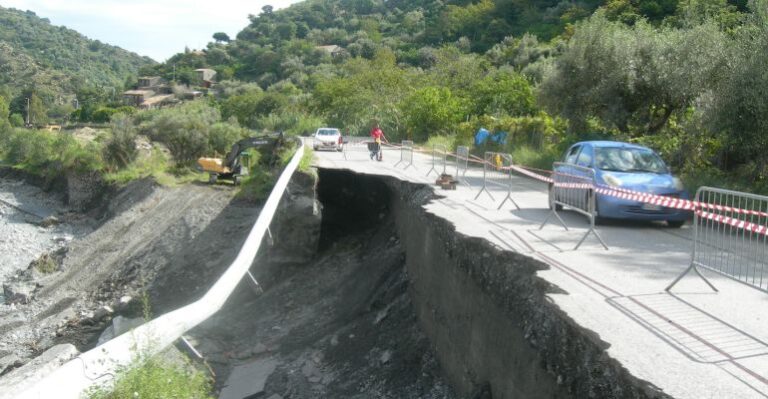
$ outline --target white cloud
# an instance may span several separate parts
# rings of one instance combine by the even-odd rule
[[[80,32],[93,39],[116,45],[161,61],[182,50],[187,46],[191,48],[202,48],[210,41],[213,33],[221,31],[233,37],[248,24],[248,14],[259,14],[263,5],[271,5],[276,9],[283,8],[300,0],[259,0],[253,1],[231,0],[132,0],[0,0],[1,6],[34,11],[38,16],[47,18],[55,25],[63,25]]]

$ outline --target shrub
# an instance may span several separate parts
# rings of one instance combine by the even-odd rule
[[[135,141],[137,134],[137,130],[133,123],[133,121],[130,117],[123,115],[119,115],[114,118],[111,128],[111,134],[105,143],[104,150],[104,157],[106,162],[115,169],[125,167],[135,160],[137,153]]]
[[[208,138],[208,147],[212,153],[222,155],[228,152],[233,143],[248,136],[248,131],[238,126],[236,122],[218,122],[211,126]]]
[[[248,135],[248,131],[240,127],[235,120],[221,121],[221,115],[217,109],[202,101],[195,101],[176,107],[142,113],[135,116],[135,120],[139,122],[139,132],[148,136],[154,141],[164,143],[172,153],[179,167],[188,167],[199,157],[226,153],[234,142]]]
[[[442,145],[446,147],[449,152],[453,151],[455,147],[455,137],[447,136],[436,135],[432,136],[426,141],[425,146],[427,149],[431,150],[434,145]]]
[[[24,118],[21,114],[15,113],[10,115],[9,120],[12,126],[16,127],[20,127],[24,126]]]
[[[152,358],[145,360],[138,360],[117,372],[114,386],[110,389],[103,386],[98,386],[90,389],[86,394],[87,399],[124,399],[147,398],[170,398],[203,399],[212,398],[210,384],[203,373],[198,371],[191,371],[184,367],[164,362]]]
[[[10,136],[5,155],[5,161],[10,164],[27,172],[48,178],[54,178],[70,171],[81,172],[100,171],[103,167],[103,162],[98,144],[94,143],[81,144],[70,135],[66,134],[32,130],[24,130],[20,129],[13,132]]]
[[[153,176],[158,183],[164,184],[173,179],[167,175],[166,171],[168,168],[168,160],[162,150],[154,146],[150,155],[145,157],[140,157],[126,167],[106,174],[104,176],[105,181],[120,184],[124,184],[129,182],[135,180],[149,176]]]

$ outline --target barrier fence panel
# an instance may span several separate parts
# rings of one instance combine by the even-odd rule
[[[505,181],[502,183],[507,187],[507,192],[505,197],[500,204],[497,210],[501,209],[508,200],[519,210],[521,209],[517,202],[516,202],[512,196],[513,176],[513,159],[511,154],[499,154],[500,166],[502,173],[501,174]]]
[[[495,202],[495,200],[488,187],[492,185],[508,189],[506,195],[497,209],[501,209],[505,203],[509,200],[520,210],[519,206],[514,200],[511,195],[512,189],[512,156],[506,153],[492,152],[485,152],[483,160],[483,180],[482,187],[474,199],[478,199],[482,192],[486,192]]]
[[[342,150],[345,160],[349,160],[353,155],[353,153],[360,153],[369,154],[370,152],[368,145],[371,141],[370,137],[362,136],[343,136],[343,145]]]
[[[485,152],[483,166],[483,174],[482,185],[479,191],[474,199],[477,200],[482,193],[486,192],[489,197],[495,202],[495,199],[487,187],[488,182],[489,178],[488,176],[490,171],[494,170],[491,159],[495,153],[491,152]]]
[[[541,225],[539,231],[543,228],[553,215],[567,231],[568,228],[558,213],[558,208],[568,208],[586,216],[589,221],[589,228],[574,249],[578,249],[590,234],[594,235],[606,250],[609,249],[595,228],[595,210],[594,169],[557,162],[553,165],[552,184],[550,188],[550,205],[551,211]]]
[[[395,167],[402,163],[402,164],[406,165],[404,169],[411,167],[417,168],[413,164],[413,141],[409,140],[402,140],[401,145],[401,156],[399,161],[394,165]]]
[[[431,165],[431,169],[427,172],[426,176],[429,176],[431,172],[435,172],[438,176],[446,174],[447,160],[447,155],[448,151],[445,145],[434,144],[432,148],[431,156],[432,160]]]
[[[768,293],[768,197],[752,194],[701,186],[696,195],[696,209],[694,210],[692,255],[690,266],[665,289],[669,291],[678,281],[692,270],[702,278],[713,290],[718,291],[697,269],[701,267]]]
[[[471,187],[471,184],[466,180],[465,176],[468,169],[469,155],[469,147],[465,146],[458,146],[456,150],[456,179],[462,182]]]

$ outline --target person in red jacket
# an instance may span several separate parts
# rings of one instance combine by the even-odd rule
[[[375,156],[378,161],[382,161],[382,154],[381,147],[382,139],[384,142],[388,142],[382,130],[376,122],[370,133],[371,138],[373,138],[374,142],[371,151],[370,158],[374,159]]]

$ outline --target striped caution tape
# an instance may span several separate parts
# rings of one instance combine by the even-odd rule
[[[517,172],[532,178],[549,183],[554,183],[554,181],[551,177],[540,175],[538,174],[523,168],[515,165],[510,165],[512,166],[508,167]]]
[[[483,159],[473,155],[467,158],[454,153],[446,153],[446,155],[476,163],[493,165],[497,170],[513,170],[521,174],[546,183],[554,183],[557,187],[583,189],[594,189],[596,193],[627,200],[631,200],[664,207],[689,211],[694,211],[701,216],[716,221],[761,234],[766,234],[768,226],[757,224],[711,212],[710,211],[768,218],[768,212],[733,207],[661,195],[647,193],[616,187],[603,186],[592,183],[555,183],[553,178],[528,170],[535,169],[514,165],[499,167]],[[551,172],[538,169],[539,171],[551,173]],[[571,176],[577,178],[584,178],[580,176]]]
[[[754,233],[768,236],[768,226],[757,224],[715,213],[700,210],[696,210],[696,214],[703,218],[714,221],[719,223],[728,225]]]

